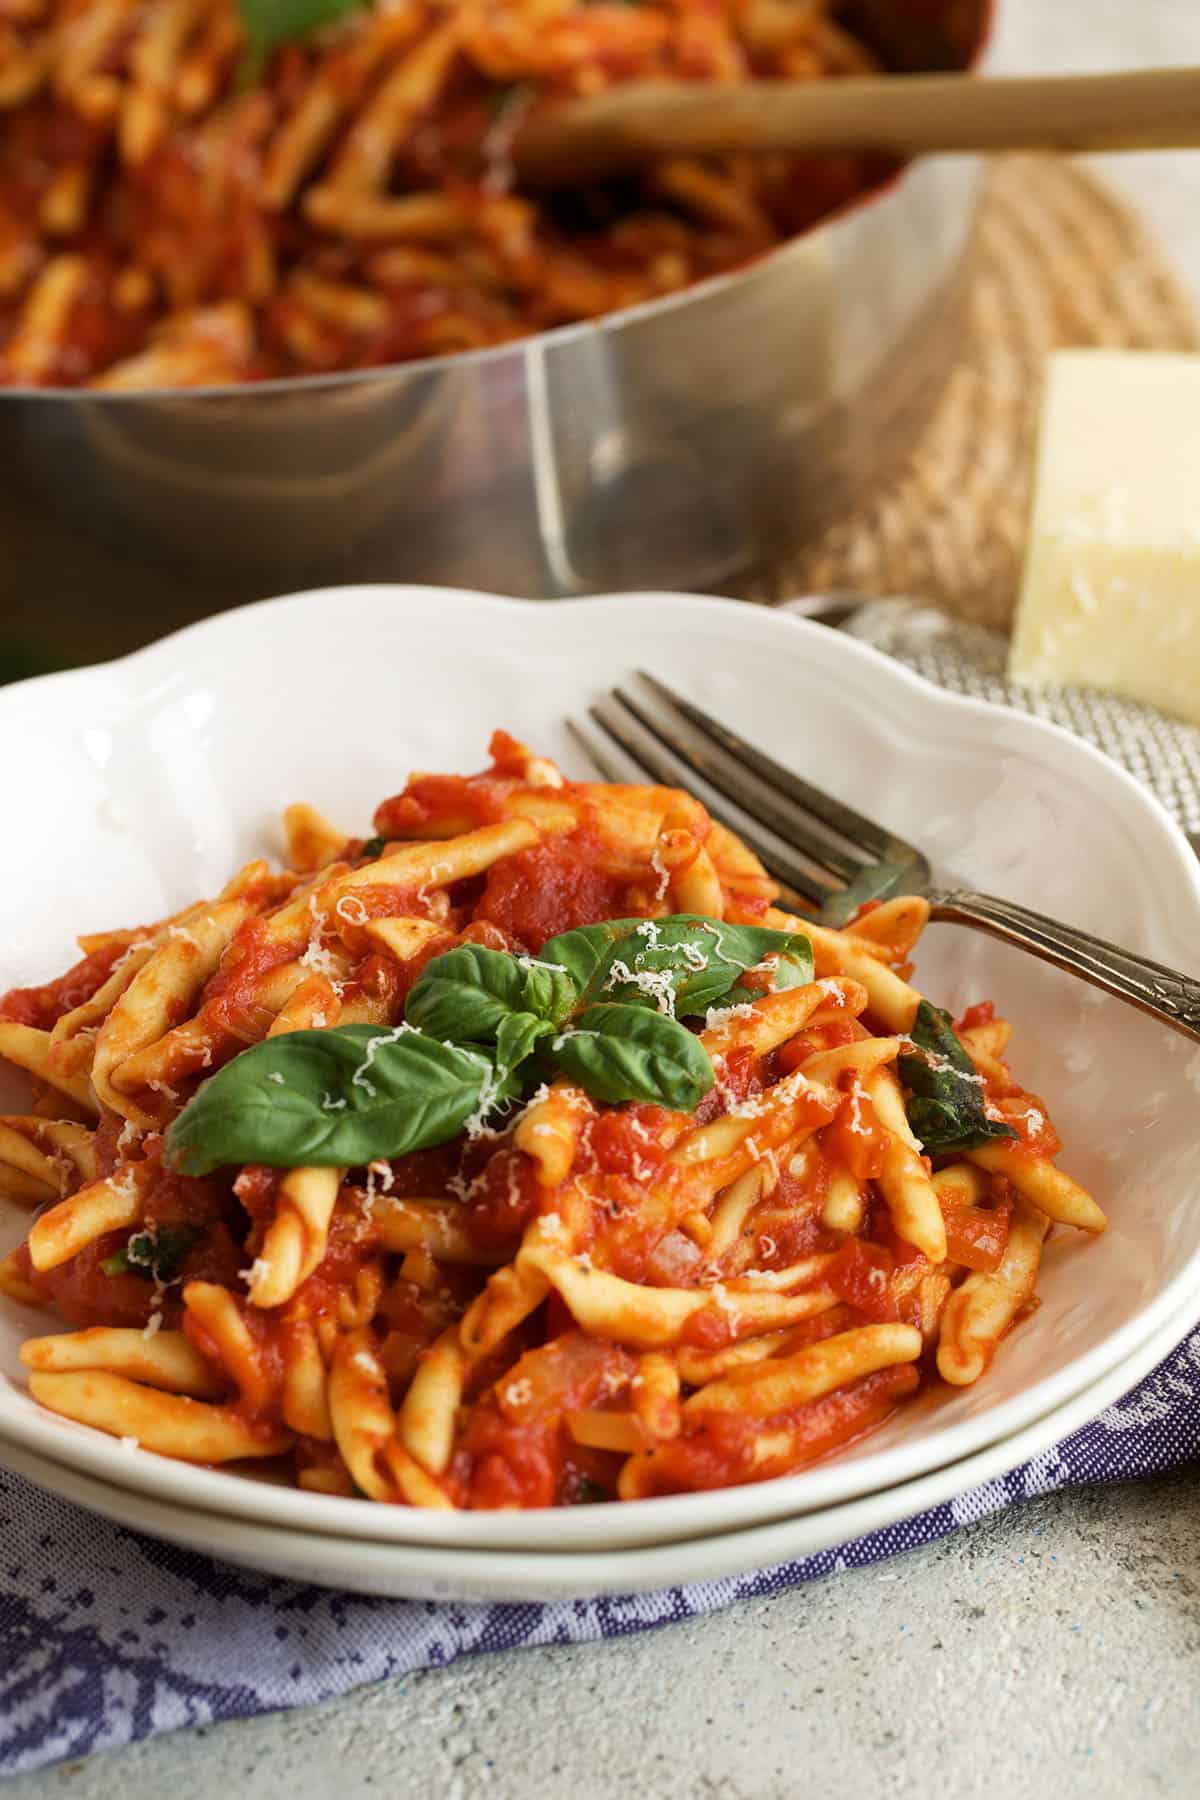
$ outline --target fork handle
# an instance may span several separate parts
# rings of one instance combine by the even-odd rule
[[[953,890],[930,895],[931,919],[970,926],[1038,956],[1141,1009],[1192,1040],[1200,1042],[1200,981],[1012,902],[968,890]]]

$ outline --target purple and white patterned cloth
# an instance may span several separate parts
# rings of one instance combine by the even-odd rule
[[[1200,1329],[1128,1395],[1093,1423],[1023,1466],[919,1517],[819,1555],[751,1574],[644,1595],[551,1605],[446,1604],[361,1598],[249,1573],[164,1544],[94,1517],[13,1475],[0,1472],[0,1773],[14,1773],[194,1724],[230,1719],[317,1702],[379,1678],[444,1664],[471,1652],[618,1636],[716,1610],[739,1599],[774,1594],[837,1570],[862,1566],[922,1545],[1012,1503],[1063,1487],[1157,1475],[1200,1455]],[[1168,744],[1169,755],[1154,758],[1160,793],[1190,827],[1200,823],[1200,733],[1137,709],[1076,694],[1055,703],[1043,694],[1037,708],[1083,732],[1144,776],[1147,744]],[[1003,687],[1001,642],[926,614],[887,607],[862,616],[851,628],[943,684],[996,699],[1016,699]]]

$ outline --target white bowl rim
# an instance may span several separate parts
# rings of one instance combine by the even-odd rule
[[[414,1582],[414,1597],[425,1598],[435,1582],[441,1599],[489,1603],[564,1602],[581,1596],[613,1596],[718,1580],[806,1558],[909,1520],[1007,1474],[1087,1426],[1150,1374],[1200,1320],[1200,1307],[1195,1303],[1168,1318],[1126,1361],[1040,1419],[962,1459],[903,1482],[809,1512],[737,1529],[621,1550],[550,1552],[472,1549],[398,1541],[368,1541],[214,1514],[197,1506],[171,1504],[79,1470],[36,1451],[0,1443],[0,1463],[57,1495],[118,1523],[217,1557],[228,1551],[240,1565],[261,1570],[274,1549],[313,1568],[313,1585],[345,1589],[348,1575],[363,1575],[363,1553],[371,1558],[367,1576],[374,1584],[382,1569]],[[386,1597],[405,1597],[390,1581]]]
[[[563,1548],[601,1536],[645,1542],[740,1528],[749,1516],[821,1510],[871,1488],[887,1488],[963,1458],[1044,1416],[1127,1360],[1200,1290],[1200,1243],[1182,1270],[1115,1333],[1014,1397],[936,1434],[936,1448],[920,1437],[849,1462],[836,1459],[768,1482],[596,1508],[540,1509],[516,1513],[443,1513],[387,1507],[270,1485],[238,1474],[177,1463],[145,1451],[128,1451],[111,1438],[27,1405],[16,1408],[0,1382],[0,1437],[66,1462],[80,1468],[145,1492],[213,1511],[375,1541],[528,1548],[552,1518],[555,1543]],[[402,605],[448,609],[562,616],[600,608],[635,619],[644,608],[668,609],[694,620],[698,608],[739,620],[741,634],[757,631],[793,651],[805,639],[811,655],[861,676],[881,703],[891,690],[961,720],[992,721],[1050,754],[1057,766],[1075,764],[1122,801],[1127,816],[1171,866],[1194,906],[1200,909],[1200,865],[1183,833],[1150,792],[1103,752],[1047,720],[937,687],[873,647],[807,619],[720,597],[638,591],[542,601],[416,584],[358,584],[309,590],[232,609],[184,628],[110,663],[38,677],[0,690],[0,710],[35,693],[39,703],[102,675],[126,677],[132,696],[181,666],[180,652],[196,641],[276,626],[281,616],[314,614],[385,603],[391,613]],[[1186,957],[1181,927],[1166,917],[1161,921]],[[606,1514],[606,1529],[597,1534],[595,1514]]]

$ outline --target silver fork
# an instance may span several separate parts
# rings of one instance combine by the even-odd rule
[[[927,857],[920,850],[797,776],[654,676],[638,672],[654,704],[623,688],[589,710],[591,722],[631,760],[641,775],[670,786],[693,786],[713,816],[742,836],[785,889],[784,898],[801,907],[837,907],[839,896],[884,898],[891,894],[916,893],[929,898],[932,919],[967,925],[1026,950],[1123,999],[1195,1041],[1200,1041],[1200,981],[1012,902],[965,889],[936,889]],[[583,731],[571,728],[608,779],[629,778]]]

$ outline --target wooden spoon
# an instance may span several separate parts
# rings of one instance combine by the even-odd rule
[[[516,129],[511,153],[520,181],[532,186],[564,187],[630,171],[644,163],[681,155],[724,155],[748,152],[829,153],[857,151],[908,157],[922,153],[1015,150],[1107,151],[1200,147],[1200,68],[1171,68],[1097,75],[982,78],[971,75],[903,75],[804,82],[766,81],[740,85],[711,83],[635,83],[535,113]]]

